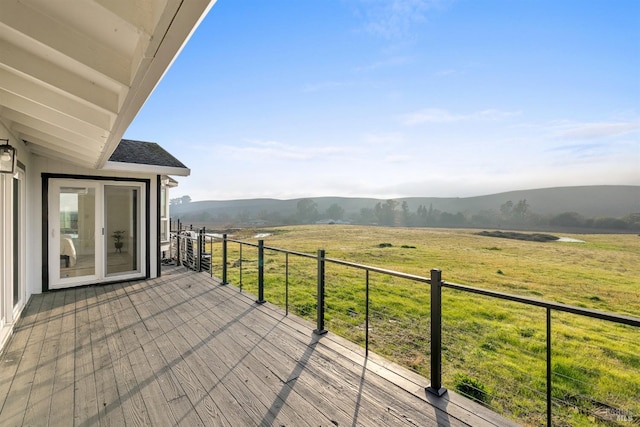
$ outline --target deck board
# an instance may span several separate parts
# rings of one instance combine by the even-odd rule
[[[429,381],[372,353],[366,358],[362,348],[330,333],[320,336],[313,334],[314,325],[270,304],[255,304],[255,297],[207,276],[178,267],[167,267],[160,278],[134,282],[56,291],[32,297],[0,359],[0,425],[91,426],[95,425],[158,426],[428,426],[432,425],[471,426],[516,425],[479,405],[450,392],[441,399],[424,393]]]
[[[26,425],[37,425],[42,414],[49,410],[51,403],[50,401],[53,394],[54,376],[49,375],[50,370],[55,368],[58,357],[59,341],[62,325],[62,314],[64,303],[64,294],[54,295],[50,313],[50,319],[47,323],[43,346],[35,373],[32,387],[23,422]]]
[[[58,352],[55,366],[51,366],[53,379],[53,389],[51,397],[51,407],[55,412],[55,417],[48,417],[52,421],[50,425],[60,426],[73,425],[74,403],[74,382],[75,348],[76,318],[75,313],[76,291],[58,291],[53,298],[58,298],[60,293],[64,298],[60,333],[58,340]],[[45,420],[44,414],[40,414]]]

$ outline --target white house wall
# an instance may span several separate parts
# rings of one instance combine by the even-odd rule
[[[0,174],[0,350],[4,345],[10,335],[14,324],[24,306],[20,306],[17,312],[13,310],[12,296],[13,284],[13,243],[12,236],[13,212],[12,175],[6,174]],[[18,159],[25,166],[28,174],[31,161],[31,156],[22,142],[14,138],[4,125],[0,122],[0,138],[9,140],[9,144],[17,149]],[[26,253],[33,247],[29,245],[32,235],[29,229],[29,221],[26,225],[27,238]],[[27,189],[26,212],[30,210],[31,206]],[[27,296],[23,302],[27,301],[30,294],[27,290]],[[31,273],[27,265],[27,276]],[[25,181],[29,181],[28,175]]]
[[[149,277],[156,277],[158,269],[157,249],[158,233],[158,175],[147,172],[142,173],[118,170],[98,170],[88,169],[72,164],[32,154],[22,141],[18,140],[0,122],[0,138],[9,139],[9,143],[17,149],[18,160],[25,168],[25,212],[26,238],[25,242],[26,254],[25,282],[26,286],[26,303],[31,295],[41,293],[43,288],[42,275],[43,267],[42,252],[42,173],[53,174],[76,175],[86,177],[106,177],[140,179],[149,180],[149,216],[149,233],[148,237],[149,247]],[[13,286],[12,205],[12,175],[0,174],[0,300],[6,321],[0,325],[0,352],[10,335],[15,321],[19,318],[20,312],[13,313],[11,297]]]

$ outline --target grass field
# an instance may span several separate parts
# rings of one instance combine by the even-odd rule
[[[272,234],[264,238],[266,246],[316,255],[318,249],[325,249],[327,257],[428,277],[431,268],[440,268],[445,281],[636,317],[640,317],[640,235],[561,235],[581,240],[585,243],[551,242],[541,243],[496,238],[476,235],[477,230],[413,229],[335,225],[316,225],[274,228],[260,231]],[[443,293],[443,382],[445,387],[462,392],[504,415],[527,425],[540,425],[545,423],[546,313],[544,309],[446,289]],[[554,425],[632,424],[640,421],[640,329],[554,311],[552,318],[552,342]],[[429,285],[372,272],[369,278],[370,296],[369,349],[429,377]],[[326,328],[364,346],[365,337],[365,271],[326,263]],[[265,254],[265,300],[285,306],[285,264],[288,264],[289,310],[315,321],[317,264],[315,260],[267,250]],[[257,294],[257,249],[252,246],[236,244],[228,243],[228,280],[249,292]],[[221,245],[215,244],[213,262],[214,274],[221,274]],[[246,230],[232,237],[256,244],[255,230]],[[242,258],[242,268],[232,264]]]

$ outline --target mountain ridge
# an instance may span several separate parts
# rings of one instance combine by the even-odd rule
[[[187,216],[191,217],[205,215],[209,217],[245,215],[251,216],[263,212],[277,212],[283,216],[294,215],[301,200],[311,200],[316,204],[318,212],[322,213],[335,203],[341,207],[346,215],[358,213],[363,209],[373,209],[377,203],[384,203],[389,200],[395,200],[399,206],[405,201],[410,211],[415,211],[420,206],[436,209],[443,212],[473,214],[485,211],[499,211],[501,206],[509,201],[515,204],[521,200],[526,200],[530,211],[542,215],[555,215],[568,212],[574,212],[587,218],[600,217],[620,218],[627,215],[640,213],[640,186],[626,185],[599,185],[591,186],[557,187],[510,191],[480,196],[464,197],[404,197],[389,199],[362,197],[325,196],[288,199],[262,198],[249,199],[192,201],[188,203],[171,204],[172,216]]]

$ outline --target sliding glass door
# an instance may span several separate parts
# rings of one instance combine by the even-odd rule
[[[104,189],[105,195],[105,232],[107,244],[105,249],[106,259],[106,275],[112,275],[140,272],[139,257],[140,259],[139,230],[140,217],[139,210],[140,191],[138,187],[106,185]]]
[[[50,179],[49,191],[49,288],[62,288],[109,280],[116,276],[121,279],[142,276],[141,259],[144,253],[144,241],[141,212],[144,207],[141,195],[144,184],[70,179]]]

